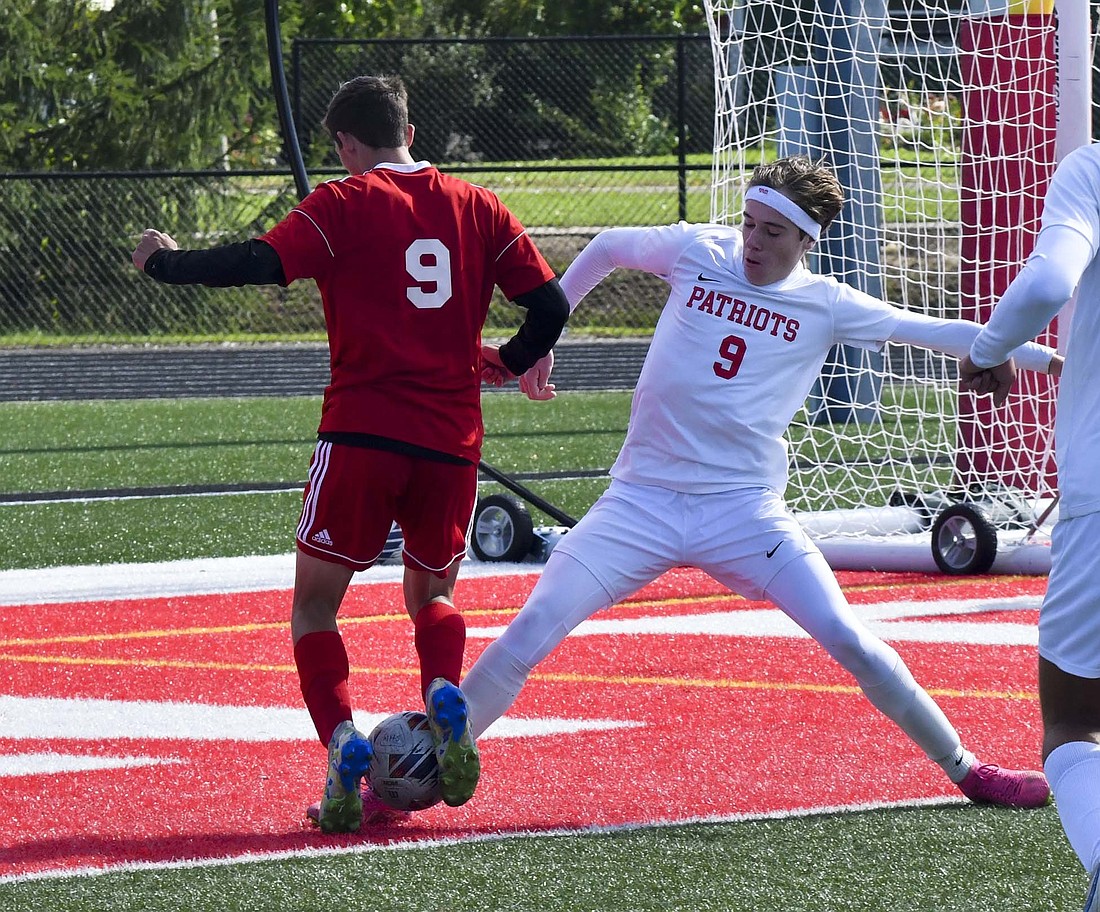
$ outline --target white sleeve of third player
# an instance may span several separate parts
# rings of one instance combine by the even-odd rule
[[[936,318],[915,312],[903,311],[903,314],[891,336],[889,341],[910,344],[945,353],[961,358],[969,353],[982,328],[981,324],[965,320],[951,320]],[[1015,358],[1018,368],[1046,373],[1055,351],[1051,348],[1030,341],[1010,351],[1007,357],[1001,359]]]
[[[667,278],[691,236],[691,226],[682,222],[675,225],[645,228],[612,228],[601,232],[581,251],[562,276],[560,284],[569,301],[571,313],[590,291],[617,268],[637,269]]]
[[[1068,301],[1093,257],[1092,243],[1074,228],[1056,224],[1041,231],[1034,251],[996,305],[986,325],[976,338],[969,353],[976,367],[993,367],[1015,356],[1010,350],[1022,340],[1034,338],[1049,324]]]

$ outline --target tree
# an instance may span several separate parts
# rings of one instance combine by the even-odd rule
[[[0,170],[125,170],[271,166],[280,148],[267,54],[262,0],[49,0],[4,0],[5,14],[0,16],[0,45],[6,49],[0,61]],[[418,4],[393,0],[294,0],[281,4],[284,40],[305,29],[318,38],[392,33],[415,19]]]
[[[267,56],[263,0],[3,0],[0,32],[0,171],[171,170],[266,167],[284,165]],[[568,4],[549,0],[284,0],[279,7],[285,51],[295,37],[351,39],[440,36],[530,36],[607,34],[665,34],[703,29],[703,12],[699,0],[577,0]]]
[[[701,0],[577,0],[567,3],[560,0],[437,0],[424,5],[432,7],[425,19],[442,35],[510,36],[521,37],[650,34],[705,31],[705,15]]]

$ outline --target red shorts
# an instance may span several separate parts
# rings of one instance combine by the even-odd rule
[[[383,552],[393,521],[399,524],[404,538],[403,563],[409,568],[429,571],[443,579],[451,565],[465,555],[477,490],[477,466],[444,463],[387,451],[319,441],[315,449],[303,498],[303,508],[296,535],[298,547],[305,553],[359,571],[371,566]]]

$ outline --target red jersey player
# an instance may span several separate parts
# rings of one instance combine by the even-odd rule
[[[259,238],[205,250],[181,250],[170,236],[148,228],[133,254],[134,265],[160,282],[204,285],[280,284],[312,277],[321,292],[330,347],[331,381],[325,392],[317,445],[311,462],[297,534],[297,557],[291,628],[302,693],[330,763],[322,801],[310,813],[325,832],[348,832],[386,812],[373,798],[365,813],[360,788],[372,748],[352,722],[348,657],[336,623],[339,606],[353,574],[378,560],[393,520],[402,528],[405,602],[413,624],[427,714],[441,754],[442,797],[451,806],[467,802],[476,787],[480,763],[459,684],[465,641],[465,624],[452,599],[474,506],[482,436],[480,389],[483,376],[489,383],[521,375],[547,357],[569,314],[568,303],[548,265],[516,218],[491,191],[443,174],[409,154],[415,128],[408,123],[406,90],[399,77],[361,76],[339,87],[323,120],[349,177],[320,184],[278,224]],[[523,324],[504,346],[483,346],[480,335],[495,285],[527,311]],[[533,371],[523,389],[533,399],[553,396],[543,371]]]

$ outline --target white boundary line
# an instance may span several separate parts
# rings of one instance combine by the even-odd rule
[[[295,553],[229,558],[209,558],[163,562],[77,566],[0,571],[0,606],[26,605],[84,601],[129,599],[291,589],[293,585]],[[466,559],[460,572],[460,580],[478,577],[541,573],[541,563],[488,563]],[[352,585],[401,581],[404,570],[400,565],[379,565],[355,576]]]
[[[658,828],[677,828],[694,825],[740,823],[768,820],[780,820],[909,808],[916,809],[969,804],[966,798],[943,797],[935,798],[819,807],[762,813],[703,816],[674,821],[660,820],[651,822],[567,829],[527,830],[511,832],[499,832],[431,840],[392,840],[382,843],[324,848],[308,848],[267,853],[248,853],[223,858],[131,863],[102,867],[90,867],[16,875],[0,876],[0,884],[63,879],[73,877],[92,877],[118,873],[207,868],[253,863],[407,850],[419,851],[450,846],[497,842],[519,839],[618,834]]]

